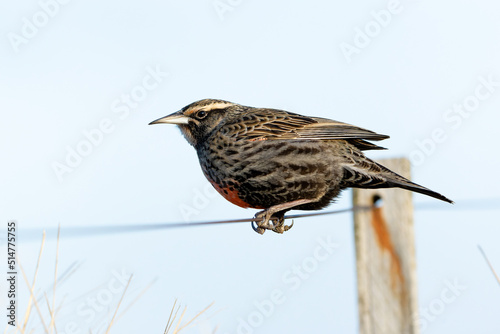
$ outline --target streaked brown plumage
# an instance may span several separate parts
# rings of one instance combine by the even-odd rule
[[[363,150],[384,149],[368,141],[379,141],[389,137],[359,127],[323,118],[304,116],[276,109],[249,107],[221,100],[207,99],[190,104],[177,112],[152,122],[150,124],[166,123],[178,125],[189,143],[195,148],[204,174],[221,195],[234,204],[246,208],[265,209],[256,214],[257,232],[262,233],[268,228],[281,234],[292,226],[284,226],[284,214],[290,209],[307,210],[319,210],[329,205],[341,190],[349,187],[362,188],[380,188],[397,187],[421,193],[451,203],[446,197],[412,182],[364,156]]]

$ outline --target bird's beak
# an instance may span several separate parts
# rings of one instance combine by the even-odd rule
[[[164,123],[165,124],[177,124],[179,125],[184,124],[188,124],[190,118],[184,115],[180,111],[170,115],[160,118],[149,123],[149,125],[156,124],[160,124]]]

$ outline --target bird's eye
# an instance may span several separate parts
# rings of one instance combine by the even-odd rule
[[[207,116],[207,112],[203,110],[201,110],[196,113],[196,118],[201,119],[205,118]]]

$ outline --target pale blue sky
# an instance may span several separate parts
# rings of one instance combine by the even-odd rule
[[[62,228],[58,269],[62,273],[77,261],[79,269],[59,286],[57,302],[64,301],[58,322],[58,333],[87,332],[100,333],[120,295],[124,273],[135,274],[124,304],[130,303],[147,284],[156,278],[153,285],[114,327],[114,333],[162,333],[175,297],[189,308],[186,316],[192,316],[214,300],[217,314],[186,333],[208,333],[219,324],[218,333],[237,333],[243,318],[247,322],[256,312],[266,313],[252,331],[256,333],[357,333],[356,292],[352,219],[348,214],[296,220],[294,228],[282,236],[269,232],[260,237],[244,224],[74,238],[63,233],[69,227],[184,221],[187,211],[192,221],[252,217],[256,211],[237,208],[209,189],[193,150],[173,126],[147,126],[148,122],[175,111],[194,100],[212,97],[254,106],[271,107],[347,122],[392,136],[382,144],[390,150],[368,154],[374,158],[412,156],[414,181],[442,193],[456,201],[452,208],[420,195],[413,196],[416,203],[436,203],[433,211],[416,210],[415,222],[420,308],[428,315],[423,318],[423,333],[499,333],[500,289],[475,246],[482,245],[495,267],[500,270],[498,170],[500,160],[494,136],[498,131],[500,100],[499,4],[493,1],[377,1],[373,2],[201,0],[189,1],[70,1],[57,7],[50,0],[4,2],[0,14],[0,111],[0,145],[1,163],[0,222],[16,219],[21,229],[19,252],[24,267],[32,278],[40,240],[22,236],[23,230]],[[39,293],[51,287],[56,242],[48,240],[39,277]],[[310,262],[314,251],[329,239],[338,246],[301,279],[293,271],[294,266]],[[454,280],[464,287],[452,302],[443,304],[440,296]],[[331,209],[350,207],[350,195],[347,191]],[[255,304],[275,298],[274,310],[262,312]],[[19,280],[22,304],[28,299],[23,281]],[[102,303],[92,315],[91,299],[99,297]],[[80,159],[67,157],[72,149],[87,155]],[[473,204],[489,198],[490,206],[482,209]],[[32,326],[41,330],[35,315]],[[359,34],[367,28],[372,37]],[[95,142],[90,145],[85,133]]]

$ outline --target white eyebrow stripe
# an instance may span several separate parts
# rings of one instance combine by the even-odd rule
[[[188,114],[191,114],[197,112],[201,110],[208,111],[218,109],[223,109],[228,107],[234,105],[233,103],[225,102],[219,102],[211,104],[205,106],[197,107],[189,111]]]
[[[208,111],[218,109],[223,109],[230,106],[235,105],[232,103],[222,102],[219,102],[212,104],[201,107],[197,110],[203,110]]]

